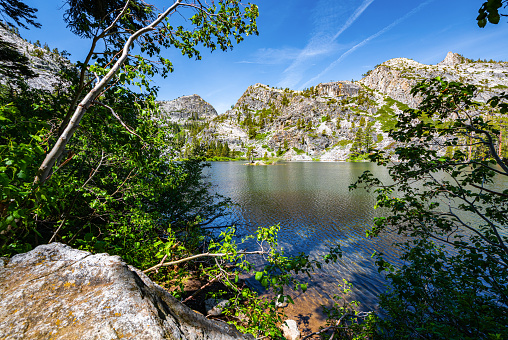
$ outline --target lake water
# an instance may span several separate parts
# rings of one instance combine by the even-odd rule
[[[354,297],[361,302],[363,311],[375,309],[377,302],[376,296],[386,288],[383,276],[379,274],[371,256],[375,250],[384,253],[389,260],[397,261],[398,255],[392,244],[398,240],[392,234],[368,240],[364,234],[372,225],[373,218],[380,213],[374,209],[375,199],[374,195],[361,189],[350,191],[347,187],[356,180],[365,170],[369,170],[382,179],[388,180],[387,171],[371,163],[351,163],[301,162],[281,163],[271,166],[247,166],[242,162],[214,162],[207,172],[216,192],[231,198],[237,204],[229,220],[221,223],[234,223],[239,227],[239,231],[246,234],[254,233],[259,226],[281,225],[279,240],[287,255],[303,252],[317,258],[322,255],[332,246],[339,244],[344,252],[339,264],[326,265],[312,275],[312,280],[308,280],[309,288],[305,294],[297,297],[310,309],[319,309],[320,305],[328,303],[333,295],[339,292],[338,286],[344,278],[353,283],[355,290]]]
[[[397,264],[399,255],[393,244],[402,240],[398,234],[386,234],[370,239],[365,237],[366,230],[372,228],[373,218],[383,213],[374,209],[375,195],[360,189],[351,191],[347,188],[366,170],[370,170],[377,177],[386,183],[390,183],[387,170],[372,163],[353,163],[301,162],[281,163],[271,166],[247,166],[242,162],[213,162],[207,172],[216,192],[231,198],[239,206],[232,208],[232,215],[219,223],[236,224],[240,233],[253,234],[258,227],[280,224],[279,240],[287,255],[303,252],[317,259],[332,246],[339,244],[343,251],[343,257],[337,264],[327,265],[313,273],[311,279],[303,278],[310,287],[305,294],[293,294],[296,304],[289,307],[289,315],[301,321],[311,320],[308,329],[315,331],[324,320],[320,305],[329,304],[332,297],[340,291],[338,287],[345,279],[354,284],[354,293],[351,297],[360,301],[362,310],[377,310],[377,295],[386,290],[384,277],[378,273],[377,268],[371,256],[375,251],[385,254],[385,259]],[[508,177],[500,176],[489,187],[499,189],[508,187]],[[253,278],[250,282],[255,285]]]

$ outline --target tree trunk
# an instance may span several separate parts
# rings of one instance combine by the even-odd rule
[[[171,6],[154,21],[149,25],[139,30],[130,36],[123,48],[122,54],[111,69],[94,87],[84,98],[78,105],[67,125],[51,150],[46,156],[43,162],[39,168],[33,183],[43,184],[47,180],[56,161],[64,151],[66,145],[79,125],[81,119],[93,102],[101,93],[109,82],[118,71],[128,57],[128,53],[130,48],[136,39],[143,34],[152,30],[166,17],[178,7],[183,0],[176,0]],[[112,28],[124,13],[128,7],[128,1],[124,9],[111,25],[106,31]]]
[[[502,157],[502,141],[503,143],[502,134],[502,128],[500,128],[499,137],[499,142],[498,155],[501,159]]]

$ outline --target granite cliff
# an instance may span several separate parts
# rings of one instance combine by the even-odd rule
[[[51,51],[47,46],[43,47],[37,46],[23,39],[15,32],[7,29],[0,25],[0,39],[15,46],[18,52],[28,57],[30,70],[34,72],[37,77],[27,79],[27,84],[32,88],[53,91],[57,87],[62,84],[62,80],[59,75],[63,72],[67,72],[74,67],[65,57],[65,52],[61,53],[56,50]],[[0,80],[0,84],[12,83],[12,79],[6,77]]]
[[[449,81],[457,81],[477,86],[480,91],[478,101],[485,101],[500,90],[508,88],[508,63],[504,62],[475,62],[455,53],[449,52],[443,61],[435,65],[425,65],[409,59],[403,58],[398,58],[392,59],[383,63],[367,74],[359,83],[394,99],[404,103],[413,108],[419,104],[420,98],[413,97],[410,93],[411,88],[419,81],[434,77],[439,76]]]
[[[172,122],[182,123],[190,119],[192,120],[211,119],[215,118],[218,115],[214,107],[205,101],[198,95],[194,94],[189,96],[183,96],[170,101],[159,101],[157,102],[166,119]]]
[[[249,87],[230,110],[221,115],[211,115],[192,125],[192,114],[186,111],[187,126],[193,125],[191,129],[183,128],[178,137],[184,141],[183,154],[188,154],[197,149],[202,151],[218,144],[227,145],[231,155],[263,157],[279,157],[286,160],[310,160],[333,161],[346,160],[362,154],[370,147],[391,151],[395,145],[387,133],[395,124],[395,113],[406,108],[415,108],[422,99],[410,95],[411,88],[420,80],[438,76],[448,80],[477,85],[479,92],[476,100],[484,102],[493,95],[508,88],[508,62],[473,61],[450,51],[443,61],[435,65],[427,65],[405,58],[396,58],[385,62],[368,72],[364,78],[355,82],[344,81],[320,84],[302,91],[274,88],[261,84],[256,84]],[[199,117],[205,116],[198,112]]]

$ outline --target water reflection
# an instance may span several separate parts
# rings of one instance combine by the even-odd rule
[[[302,298],[308,304],[317,308],[328,301],[338,291],[337,284],[341,284],[343,277],[353,283],[357,292],[356,298],[362,302],[364,309],[374,309],[377,302],[376,295],[385,290],[383,277],[379,274],[371,256],[375,250],[384,253],[388,259],[395,261],[399,256],[393,246],[397,239],[392,235],[386,235],[373,239],[366,239],[365,233],[378,211],[374,210],[375,196],[363,190],[349,191],[348,187],[366,170],[370,170],[377,176],[384,180],[389,180],[386,170],[371,163],[283,163],[272,166],[246,166],[240,162],[213,163],[209,171],[210,178],[218,193],[231,198],[240,205],[234,209],[232,218],[244,233],[252,233],[260,226],[281,225],[279,239],[287,254],[294,254],[304,252],[316,258],[323,254],[332,246],[340,244],[345,254],[339,264],[327,265],[315,272],[309,285],[309,289]]]

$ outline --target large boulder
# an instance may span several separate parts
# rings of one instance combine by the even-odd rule
[[[243,339],[253,338],[239,333],[234,327],[221,322],[209,320],[182,304],[137,269],[124,263],[120,257],[106,254],[93,254],[75,249],[59,243],[53,243],[46,245],[42,245],[27,253],[14,256],[10,259],[0,258],[0,339],[6,340],[23,339],[77,339],[81,340],[94,339],[98,340],[123,339],[149,340],[164,339]]]

